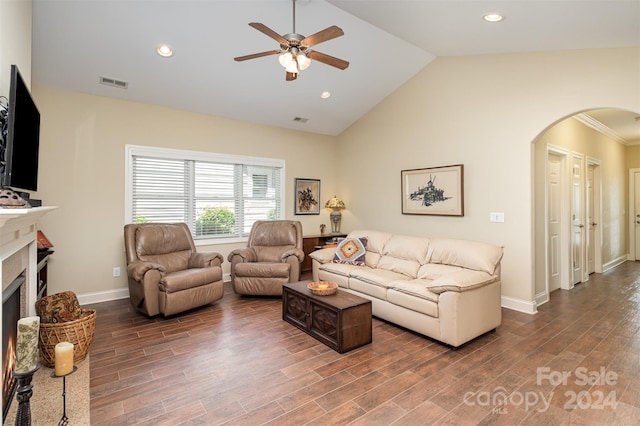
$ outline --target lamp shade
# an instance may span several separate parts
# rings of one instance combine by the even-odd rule
[[[326,203],[325,208],[344,209],[345,209],[345,205],[343,201],[337,198],[337,196],[335,196],[332,198]]]
[[[292,55],[291,53],[287,51],[279,56],[279,61],[282,66],[286,68],[289,67],[293,59]]]
[[[311,60],[307,55],[303,53],[299,53],[296,58],[299,68],[301,71],[307,69],[311,62]]]

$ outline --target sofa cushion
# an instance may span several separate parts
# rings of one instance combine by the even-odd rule
[[[439,313],[438,308],[438,295],[432,292],[427,289],[425,280],[412,280],[408,281],[401,281],[393,282],[387,292],[387,301],[394,304],[432,317],[437,318]]]
[[[465,269],[463,267],[450,265],[428,263],[421,266],[418,271],[417,276],[418,279],[433,280],[437,279],[443,276],[451,274]]]
[[[500,262],[503,255],[503,251],[502,247],[480,242],[463,240],[449,239],[430,239],[428,258],[429,263],[454,265],[466,268],[485,272],[489,274],[494,274]]]
[[[483,271],[476,271],[468,269],[461,269],[461,270],[441,277],[428,283],[427,289],[433,293],[440,294],[446,291],[462,292],[474,289],[489,284],[498,280],[498,277],[487,273]]]
[[[360,267],[351,271],[351,277],[349,281],[349,288],[380,299],[385,300],[387,288],[391,285],[392,282],[407,279],[407,277],[401,274],[395,272],[382,269],[378,269],[364,268]]]
[[[416,280],[403,281],[395,281],[390,283],[390,287],[394,290],[436,303],[438,303],[439,295],[429,290],[428,286],[431,282],[429,280],[415,279]]]
[[[427,253],[429,244],[429,239],[425,238],[401,235],[394,235],[388,240],[383,249],[377,267],[381,269],[389,270],[400,273],[411,278],[416,278],[418,270],[422,264],[426,262]]]
[[[319,266],[319,270],[318,277],[321,280],[335,281],[340,287],[349,288],[348,279],[352,270],[359,269],[368,268],[354,265],[347,264],[331,263],[326,263]]]
[[[367,238],[363,237],[359,238],[346,238],[340,239],[336,248],[333,260],[334,263],[339,263],[363,266],[365,265],[365,259],[367,243]]]

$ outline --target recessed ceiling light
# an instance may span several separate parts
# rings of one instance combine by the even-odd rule
[[[488,13],[483,16],[483,19],[488,22],[499,22],[503,20],[504,19],[503,15],[496,13]]]
[[[161,44],[163,45],[158,46],[157,51],[158,54],[163,57],[171,57],[173,54],[173,49],[169,46],[165,44]]]
[[[320,96],[322,99],[326,99],[330,97],[331,97],[331,93],[327,91],[323,91]]]

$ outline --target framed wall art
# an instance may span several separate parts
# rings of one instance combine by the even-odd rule
[[[320,179],[307,179],[295,178],[295,215],[320,215]]]
[[[404,214],[459,216],[464,216],[463,175],[463,165],[453,165],[449,166],[407,170],[401,170],[402,212]]]

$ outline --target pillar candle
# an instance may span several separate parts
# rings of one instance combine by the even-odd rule
[[[37,367],[38,355],[38,342],[40,318],[36,316],[19,319],[17,326],[16,353],[16,358],[15,373],[25,373],[33,370]]]
[[[68,374],[72,372],[73,368],[73,354],[74,344],[67,342],[61,342],[55,345],[55,365],[54,372],[56,376],[63,376]]]

